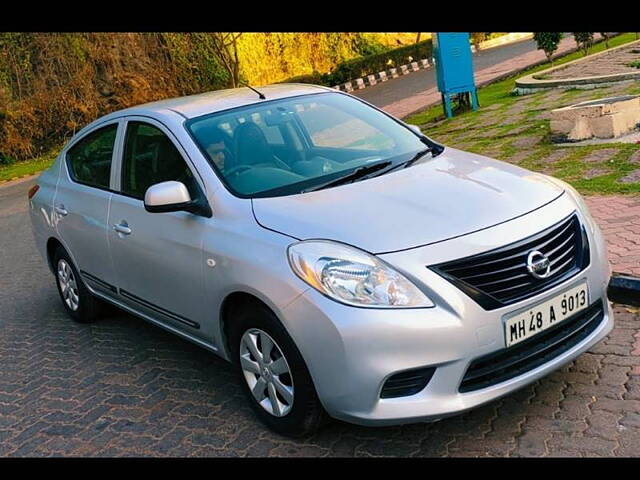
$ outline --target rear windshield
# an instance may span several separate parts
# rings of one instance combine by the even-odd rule
[[[195,118],[186,122],[186,127],[211,165],[231,192],[241,197],[267,197],[296,194],[348,174],[361,166],[384,161],[402,162],[424,149],[425,145],[417,135],[400,123],[360,101],[343,94],[328,92],[270,101]]]

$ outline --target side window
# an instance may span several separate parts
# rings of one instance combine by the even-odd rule
[[[110,176],[113,150],[117,131],[117,124],[112,124],[95,131],[91,133],[74,145],[67,153],[67,163],[72,179],[77,182],[91,186],[108,189],[110,186]]]
[[[141,122],[128,122],[123,159],[121,189],[123,193],[139,199],[143,199],[147,189],[154,184],[172,180],[182,182],[187,188],[192,198],[197,198],[200,193],[197,183],[191,171],[183,158],[169,138],[159,129],[149,124]]]

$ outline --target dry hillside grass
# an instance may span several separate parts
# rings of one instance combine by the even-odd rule
[[[57,146],[79,129],[100,116],[115,110],[150,101],[224,88],[228,85],[228,75],[215,58],[211,34],[205,33],[0,33],[0,165],[39,156]],[[416,35],[412,33],[385,34],[333,33],[266,33],[243,33],[238,44],[241,78],[256,86],[285,80],[298,75],[329,71],[341,62],[358,56],[371,45],[409,43]]]
[[[120,108],[168,97],[194,93],[206,89],[221,88],[226,80],[218,67],[211,69],[219,75],[201,75],[204,66],[190,61],[188,54],[183,58],[176,58],[176,53],[192,51],[188,42],[196,39],[185,37],[182,45],[170,45],[161,34],[5,34],[0,39],[0,154],[6,158],[23,159],[36,155],[69,136],[75,131],[101,115]]]

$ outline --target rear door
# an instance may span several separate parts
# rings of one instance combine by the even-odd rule
[[[62,169],[54,201],[54,220],[58,235],[79,270],[84,280],[95,290],[111,295],[115,294],[116,275],[109,253],[107,238],[108,213],[114,170],[112,166],[116,153],[117,138],[120,134],[121,122],[116,120],[95,127],[67,149],[64,155]]]
[[[119,292],[122,300],[135,309],[191,335],[203,336],[200,326],[203,319],[204,292],[203,279],[205,262],[202,245],[207,219],[187,212],[150,213],[145,210],[143,201],[146,190],[152,185],[169,180],[181,181],[187,188],[192,198],[204,195],[204,190],[196,171],[187,159],[186,154],[169,130],[157,121],[144,117],[131,117],[127,119],[122,158],[119,164],[120,176],[117,191],[113,194],[109,216],[108,239],[111,253],[118,276]]]

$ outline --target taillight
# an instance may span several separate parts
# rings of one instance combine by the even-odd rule
[[[37,184],[33,186],[28,190],[28,199],[31,200],[35,194],[36,194],[39,189],[40,188],[38,184]]]

